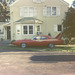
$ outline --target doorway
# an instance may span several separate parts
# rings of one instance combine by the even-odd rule
[[[11,29],[9,25],[7,28],[7,40],[11,40]]]

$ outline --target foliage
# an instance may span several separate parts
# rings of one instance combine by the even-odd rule
[[[70,40],[71,37],[75,37],[75,9],[71,7],[70,7],[68,11],[67,13],[66,11],[65,19],[63,20],[64,30],[63,34],[64,36],[69,38]]]
[[[2,2],[4,3],[0,3],[0,22],[4,22],[9,20],[10,16],[8,14],[10,13],[8,9],[9,8],[7,4],[7,2]]]

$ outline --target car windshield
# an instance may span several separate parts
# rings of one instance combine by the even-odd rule
[[[31,39],[34,40],[40,40],[41,37],[39,36],[35,36]]]
[[[36,36],[33,36],[32,40],[36,40]]]
[[[31,39],[34,40],[40,40],[49,39],[47,37],[37,36],[35,36]]]

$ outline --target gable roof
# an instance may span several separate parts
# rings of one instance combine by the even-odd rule
[[[60,1],[67,5],[69,5],[69,3],[65,2],[67,1],[61,0]]]
[[[21,0],[16,0],[15,2],[10,5],[11,6],[12,6]]]
[[[63,0],[58,0],[60,1],[67,5],[69,5],[69,3],[67,3],[67,2]],[[10,5],[11,6],[12,6],[20,1],[21,0],[16,0],[15,2]]]

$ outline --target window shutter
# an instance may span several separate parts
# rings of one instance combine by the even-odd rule
[[[64,30],[64,26],[62,24],[62,32]]]
[[[58,29],[57,25],[54,25],[54,32],[57,32],[58,30]]]
[[[60,7],[57,7],[57,16],[60,16]]]
[[[20,9],[20,17],[24,17],[24,8],[22,6]]]
[[[43,7],[43,16],[47,16],[47,7]]]
[[[37,16],[37,9],[38,8],[34,7],[34,16]]]

